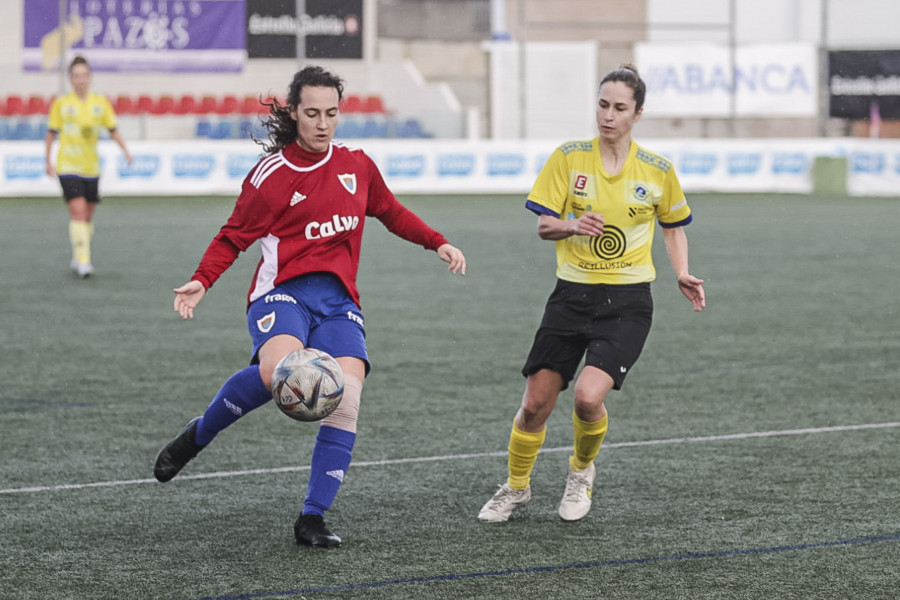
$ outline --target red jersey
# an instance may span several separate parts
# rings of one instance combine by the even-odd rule
[[[200,281],[208,290],[238,256],[256,241],[260,239],[262,255],[248,294],[248,303],[259,298],[281,283],[295,277],[314,272],[331,272],[339,278],[356,304],[360,304],[356,281],[365,216],[376,217],[395,235],[434,251],[447,242],[443,235],[429,227],[416,215],[401,204],[387,187],[376,165],[363,151],[332,142],[327,152],[315,154],[303,150],[295,143],[262,159],[247,176],[231,216],[211,242],[192,278]]]

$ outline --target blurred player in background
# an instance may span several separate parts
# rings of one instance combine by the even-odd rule
[[[174,309],[184,318],[190,318],[205,293],[241,253],[260,239],[262,255],[248,295],[247,323],[253,343],[252,364],[229,378],[201,417],[193,418],[184,430],[158,454],[154,471],[158,481],[169,481],[220,432],[240,417],[269,401],[274,367],[286,354],[309,345],[335,356],[343,371],[345,383],[343,398],[336,411],[322,421],[312,455],[309,483],[303,507],[293,527],[297,544],[329,548],[341,545],[341,539],[327,528],[323,514],[330,508],[351,462],[363,382],[369,370],[363,318],[356,281],[365,217],[377,217],[393,234],[436,252],[452,272],[465,274],[465,255],[398,201],[385,184],[374,162],[363,152],[332,141],[338,122],[343,80],[319,67],[309,66],[296,73],[290,85],[285,107],[273,100],[266,125],[270,139],[260,142],[267,154],[252,170],[245,180],[231,217],[208,247],[190,282],[175,289]]]
[[[575,383],[573,420],[574,446],[569,462],[565,491],[557,512],[564,521],[583,519],[591,507],[596,458],[609,425],[604,401],[610,390],[620,388],[640,354],[651,327],[653,307],[649,283],[655,278],[651,249],[656,221],[660,222],[668,255],[676,273],[678,286],[698,312],[706,305],[703,281],[689,273],[687,239],[683,230],[693,217],[672,165],[667,159],[640,146],[632,140],[632,128],[641,116],[646,87],[633,65],[625,65],[607,74],[601,81],[596,116],[600,136],[592,140],[566,143],[555,150],[541,170],[525,206],[538,215],[538,237],[555,242],[558,266],[556,287],[550,296],[523,371],[526,381],[525,392],[514,420],[509,442],[508,479],[480,511],[478,519],[491,522],[505,522],[515,508],[531,498],[530,476],[545,438],[546,424],[561,391],[568,387],[583,357],[586,363]]]
[[[68,95],[55,99],[50,108],[46,139],[46,173],[52,177],[58,175],[70,215],[69,232],[72,249],[71,267],[82,278],[88,277],[93,271],[91,260],[91,240],[93,233],[93,214],[100,199],[98,190],[100,167],[97,145],[101,127],[108,129],[112,138],[121,148],[127,162],[131,165],[132,159],[121,133],[116,129],[116,117],[108,100],[103,96],[90,92],[91,70],[87,60],[77,55],[72,61],[68,70],[72,90]],[[59,144],[56,167],[51,160],[51,149],[58,134]]]

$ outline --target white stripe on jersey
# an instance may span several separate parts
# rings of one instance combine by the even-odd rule
[[[251,184],[258,189],[259,189],[265,179],[273,172],[286,162],[281,151],[271,155],[261,160],[251,180]]]
[[[332,141],[333,145],[340,148],[344,148],[351,152],[354,152],[361,151],[361,148],[349,146],[342,142],[336,141]]]
[[[281,240],[277,237],[270,234],[260,240],[262,259],[253,288],[250,293],[249,300],[251,302],[266,294],[276,287],[274,283],[278,273],[278,247]]]
[[[333,142],[329,146],[326,156],[316,164],[306,167],[297,166],[285,159],[282,150],[263,159],[259,164],[256,171],[251,179],[251,184],[258,189],[269,175],[282,166],[287,166],[292,169],[299,172],[309,172],[319,168],[330,160],[333,152]]]

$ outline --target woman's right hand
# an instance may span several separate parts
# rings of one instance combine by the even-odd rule
[[[182,319],[186,319],[193,318],[193,311],[205,295],[206,289],[200,281],[193,280],[173,290],[176,295],[174,301],[174,310],[179,313]]]

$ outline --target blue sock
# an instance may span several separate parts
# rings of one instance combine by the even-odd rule
[[[245,414],[264,404],[272,398],[271,393],[264,385],[260,375],[258,365],[253,365],[235,373],[224,384],[207,408],[197,426],[196,437],[196,443],[203,445],[207,444],[219,433]]]
[[[351,461],[351,455],[356,436],[355,433],[323,425],[320,428],[312,455],[309,483],[302,514],[316,514],[321,515],[331,507]]]

